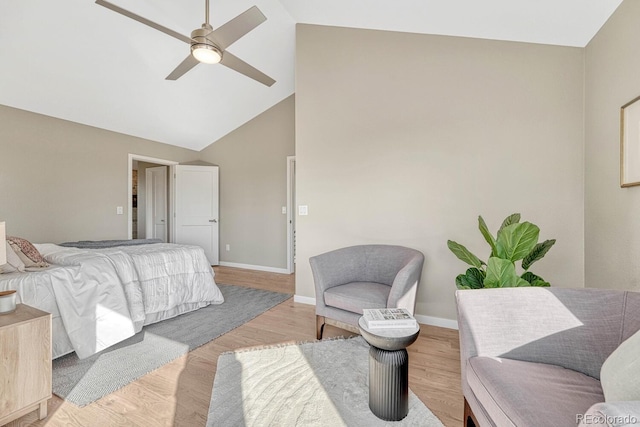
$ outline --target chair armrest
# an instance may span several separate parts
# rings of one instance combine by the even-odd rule
[[[580,423],[577,427],[636,427],[640,426],[640,401],[622,401],[620,402],[608,402],[598,403],[590,407],[585,414],[578,414],[575,421]]]
[[[326,306],[324,300],[324,292],[328,289],[332,287],[345,284],[354,281],[358,277],[358,273],[362,270],[362,249],[358,247],[347,247],[321,254],[310,258],[309,260],[312,271],[314,282],[316,301],[316,311]]]
[[[323,295],[324,291],[331,287],[349,283],[354,275],[354,267],[353,262],[344,249],[334,251],[311,257],[309,260],[313,275],[316,292],[316,298]]]
[[[466,361],[471,357],[478,356],[501,357],[526,361],[552,364],[575,370],[599,379],[601,364],[619,344],[622,331],[624,307],[626,295],[625,291],[586,289],[546,288],[528,287],[473,290],[458,290],[456,294],[460,334],[461,358],[464,382]]]
[[[391,307],[404,308],[413,314],[415,310],[417,290],[421,276],[424,262],[424,257],[420,252],[404,266],[398,273],[393,281],[387,302],[387,307]]]

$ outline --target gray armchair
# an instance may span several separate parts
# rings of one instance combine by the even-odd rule
[[[400,246],[384,245],[361,245],[339,249],[310,258],[316,293],[316,314],[317,338],[322,339],[325,322],[341,328],[357,332],[357,322],[364,308],[405,308],[413,314],[415,309],[416,295],[424,261],[424,255],[416,250]]]

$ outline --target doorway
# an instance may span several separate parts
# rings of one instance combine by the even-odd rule
[[[128,198],[129,202],[128,217],[128,239],[136,239],[153,238],[154,232],[148,228],[147,199],[148,194],[154,194],[155,185],[147,186],[147,169],[160,168],[166,170],[165,181],[165,188],[161,190],[163,195],[156,194],[155,200],[164,199],[164,209],[161,201],[158,205],[156,218],[161,225],[164,219],[164,235],[157,236],[167,242],[171,242],[172,238],[169,212],[173,209],[173,200],[170,177],[171,173],[170,168],[178,164],[178,162],[133,154],[129,154],[128,163]],[[157,227],[157,231],[161,231],[162,227]],[[164,211],[164,217],[160,214]],[[155,176],[156,184],[158,178]]]

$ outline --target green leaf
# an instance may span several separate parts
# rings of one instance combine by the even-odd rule
[[[532,286],[530,283],[523,279],[519,278],[517,280],[516,287],[527,287]]]
[[[539,234],[539,228],[533,224],[528,222],[507,225],[499,234],[497,241],[497,255],[501,258],[507,259],[513,262],[522,259],[531,252],[537,242]]]
[[[525,256],[522,262],[522,268],[527,271],[533,263],[543,258],[556,241],[555,239],[550,239],[538,244],[532,249],[530,253]]]
[[[491,248],[492,249],[491,256],[496,256],[497,254],[496,243],[494,238],[488,229],[488,228],[485,222],[481,216],[478,217],[479,229],[480,231]]]
[[[498,231],[498,237],[499,235],[503,229],[513,224],[518,224],[522,216],[518,213],[514,213],[514,214],[509,215],[503,222],[499,230]]]
[[[509,287],[522,286],[522,282],[526,282],[526,287],[529,283],[517,276],[514,263],[508,260],[495,257],[491,257],[488,262],[485,281],[484,279],[484,286],[487,288],[496,288]]]
[[[541,277],[531,272],[528,271],[523,274],[522,274],[521,278],[525,280],[529,283],[532,284],[536,281],[540,280],[544,280]]]
[[[550,283],[547,282],[543,280],[538,280],[531,284],[531,286],[542,287],[550,287]]]
[[[520,277],[524,280],[529,284],[524,286],[529,286],[548,287],[551,285],[547,282],[541,277],[531,272],[527,271]]]
[[[448,240],[447,245],[457,258],[470,265],[480,269],[484,263],[476,256],[469,251],[462,245],[454,241]]]
[[[461,274],[457,276],[455,280],[456,286],[459,289],[470,289],[470,287],[466,285],[464,285],[462,279],[466,276],[463,274]]]
[[[456,279],[456,283],[460,289],[460,285],[466,288],[475,289],[479,289],[484,287],[484,282],[485,274],[482,270],[472,267],[467,269],[466,273],[459,275]]]

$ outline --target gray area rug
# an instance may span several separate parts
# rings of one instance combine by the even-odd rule
[[[144,327],[142,331],[134,336],[91,357],[81,360],[74,353],[64,356],[53,361],[53,393],[79,406],[83,406],[119,389],[137,379],[167,363],[247,322],[291,297],[291,295],[237,286],[219,285],[225,299],[224,304],[207,306],[196,311]]]
[[[300,426],[309,427],[364,426],[400,426],[443,427],[440,421],[410,390],[409,413],[405,419],[397,422],[379,420],[368,408],[368,344],[360,337],[348,339],[340,339],[293,345],[276,346],[264,349],[225,353],[219,356],[207,423],[207,427],[247,426],[254,427],[275,426],[279,427]]]

